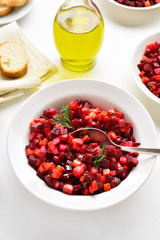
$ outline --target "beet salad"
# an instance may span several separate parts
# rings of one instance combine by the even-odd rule
[[[28,159],[28,163],[36,170],[37,176],[41,178],[49,187],[71,195],[91,195],[109,191],[113,188],[117,187],[129,174],[132,168],[136,167],[138,161],[137,159],[138,153],[130,153],[121,151],[112,145],[101,145],[96,142],[91,142],[89,135],[84,135],[81,137],[73,137],[70,133],[77,129],[87,127],[93,127],[105,131],[114,142],[126,146],[139,146],[134,137],[133,136],[133,126],[132,122],[126,121],[123,113],[118,111],[114,108],[105,110],[92,106],[89,102],[80,100],[72,101],[67,105],[62,106],[61,109],[56,109],[52,107],[43,111],[42,115],[38,118],[35,118],[30,124],[30,130],[29,143],[26,147],[26,155]]]
[[[149,89],[149,91],[159,98],[160,98],[160,39],[157,39],[156,41],[145,46],[145,51],[143,56],[141,59],[139,64],[137,65],[140,71],[140,73],[139,75],[141,79],[143,84]]]

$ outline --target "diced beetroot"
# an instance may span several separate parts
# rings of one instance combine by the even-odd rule
[[[68,134],[63,134],[62,136],[61,134],[60,141],[66,141],[68,137]]]
[[[52,180],[54,189],[58,189],[60,185],[60,182],[58,180],[54,179]]]
[[[80,151],[81,153],[85,153],[87,151],[87,147],[84,145],[83,144],[81,148],[80,146]]]
[[[75,110],[78,108],[78,104],[74,101],[71,101],[69,105],[69,108]]]
[[[44,111],[43,114],[45,116],[48,118],[51,118],[55,113],[56,115],[56,109],[54,108],[49,108],[49,109]]]
[[[50,175],[46,175],[44,178],[46,183],[49,187],[53,188],[53,179],[51,175],[49,174]]]
[[[118,186],[121,182],[121,180],[119,179],[120,178],[114,177],[111,182],[112,183],[110,183],[112,188],[114,188]]]
[[[81,166],[76,166],[73,170],[73,174],[76,178],[80,178],[84,173],[85,170],[84,165],[84,164],[79,165]]]
[[[29,155],[28,158],[28,162],[33,168],[37,168],[37,163],[36,165],[37,158],[33,155]]]
[[[80,184],[76,185],[74,185],[73,188],[74,193],[76,191],[78,191],[82,188]]]
[[[30,138],[29,138],[31,142],[36,136],[36,132],[32,132],[30,135]]]
[[[82,189],[81,191],[82,195],[90,195],[89,189]]]
[[[123,156],[121,156],[119,162],[124,165],[127,163],[127,158]]]
[[[70,180],[70,174],[68,173],[64,173],[61,178],[63,182],[69,182]]]
[[[59,152],[55,145],[51,145],[51,147],[50,145],[47,151],[49,153],[51,153],[57,155]]]
[[[100,180],[104,185],[106,182],[106,176],[102,175],[100,175]]]
[[[55,155],[53,157],[54,162],[58,164],[62,161],[61,160],[60,161],[59,156]]]
[[[60,139],[61,138],[57,137],[53,139],[53,144],[56,145],[60,143]]]
[[[59,143],[59,148],[61,152],[66,152],[67,148],[66,145],[61,143],[60,145]]]
[[[131,167],[135,167],[138,163],[138,160],[135,158],[129,155],[127,158],[127,164],[126,162],[127,166]]]
[[[73,192],[73,185],[69,184],[64,184],[63,188],[63,192],[69,194],[70,196]]]
[[[33,132],[37,132],[35,133],[39,132],[43,132],[43,124],[39,122],[36,123],[31,126],[31,131]]]
[[[113,177],[114,176],[108,175],[106,177],[106,183],[110,183],[112,181]]]
[[[159,75],[160,73],[160,68],[155,68],[154,70],[155,74]]]
[[[53,137],[54,138],[58,137],[60,133],[60,129],[57,127],[55,127],[52,129]]]
[[[60,152],[59,157],[60,161],[64,160],[66,156],[66,153],[64,152]]]
[[[116,176],[117,172],[116,170],[111,170],[110,172],[110,176],[114,176],[112,177]]]
[[[54,137],[54,135],[52,131],[49,131],[51,132],[45,133],[48,141],[51,141]]]
[[[36,144],[33,142],[32,142],[27,146],[26,150],[27,149],[35,150],[36,148]]]

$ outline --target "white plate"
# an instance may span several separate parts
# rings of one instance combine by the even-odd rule
[[[27,14],[31,9],[33,5],[34,0],[28,0],[28,1],[24,6],[20,7],[14,7],[13,11],[7,15],[2,17],[0,17],[0,24],[4,24],[9,23],[13,21],[15,21],[21,18]]]
[[[139,70],[137,66],[137,64],[139,64],[143,56],[145,51],[146,45],[153,43],[158,39],[160,39],[160,32],[158,32],[148,36],[139,43],[135,50],[134,55],[132,61],[132,73],[135,80],[135,81],[140,89],[151,99],[155,102],[160,104],[160,98],[159,98],[152,93],[143,83],[140,77],[139,76],[140,71]]]
[[[137,167],[133,169],[127,178],[117,187],[108,192],[106,192],[93,196],[71,196],[50,188],[42,180],[36,176],[36,171],[29,166],[25,153],[25,147],[28,143],[29,133],[29,124],[34,118],[39,117],[43,110],[52,106],[57,107],[67,103],[71,100],[76,99],[81,99],[90,101],[95,106],[107,109],[111,107],[115,107],[124,113],[127,120],[132,120],[134,127],[134,135],[139,143],[140,141],[142,147],[157,147],[157,140],[154,125],[152,120],[148,113],[141,103],[134,97],[125,91],[113,85],[95,80],[85,79],[75,79],[71,80],[67,80],[48,86],[34,94],[25,102],[14,118],[10,127],[8,137],[8,152],[11,164],[16,175],[26,188],[33,194],[47,203],[63,208],[75,210],[93,210],[111,206],[127,198],[141,186],[148,177],[151,172],[155,161],[155,157],[141,155],[139,158],[139,163]]]

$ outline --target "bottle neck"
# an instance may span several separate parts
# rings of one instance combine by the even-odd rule
[[[93,0],[65,0],[64,4],[62,5],[62,9],[65,10],[66,10],[73,7],[80,6],[84,6],[92,10],[93,12],[94,10],[97,14],[98,15],[102,17],[99,9],[96,4],[95,4]]]
[[[64,9],[65,7],[68,8],[68,7],[81,6],[79,5],[86,6],[84,5],[91,7],[93,3],[93,1],[91,0],[65,0],[64,4],[63,5]]]

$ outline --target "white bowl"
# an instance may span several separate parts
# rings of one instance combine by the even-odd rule
[[[135,81],[140,89],[151,99],[155,102],[160,104],[160,98],[156,97],[142,82],[140,77],[139,76],[140,71],[139,70],[137,66],[140,62],[140,61],[144,54],[146,45],[152,43],[153,43],[158,39],[160,38],[160,32],[157,32],[147,37],[139,43],[135,50],[134,55],[132,61],[132,73],[134,77]]]
[[[140,141],[142,147],[156,147],[157,145],[156,135],[154,125],[151,118],[146,110],[140,102],[134,97],[125,91],[111,84],[89,79],[74,79],[70,80],[67,80],[48,86],[34,94],[25,102],[14,118],[10,127],[8,137],[8,152],[11,164],[16,175],[26,188],[33,194],[47,203],[63,208],[75,210],[94,210],[111,206],[127,198],[139,188],[145,181],[151,172],[155,161],[155,157],[149,156],[139,155],[139,163],[137,167],[133,169],[127,178],[117,187],[108,192],[101,193],[94,196],[71,196],[50,188],[42,180],[36,176],[36,171],[29,166],[25,153],[25,147],[28,143],[29,131],[29,124],[35,117],[39,117],[43,110],[52,106],[56,107],[65,104],[74,99],[79,99],[88,100],[96,106],[102,107],[103,109],[107,109],[111,107],[114,107],[123,112],[127,120],[132,120],[134,127],[134,135],[139,143]],[[145,119],[145,124],[142,120]]]
[[[160,10],[160,3],[154,5],[150,7],[132,7],[121,4],[113,0],[108,0],[108,4],[110,15],[113,15],[116,20],[121,23],[127,25],[137,25],[149,23],[151,21],[159,14]]]

